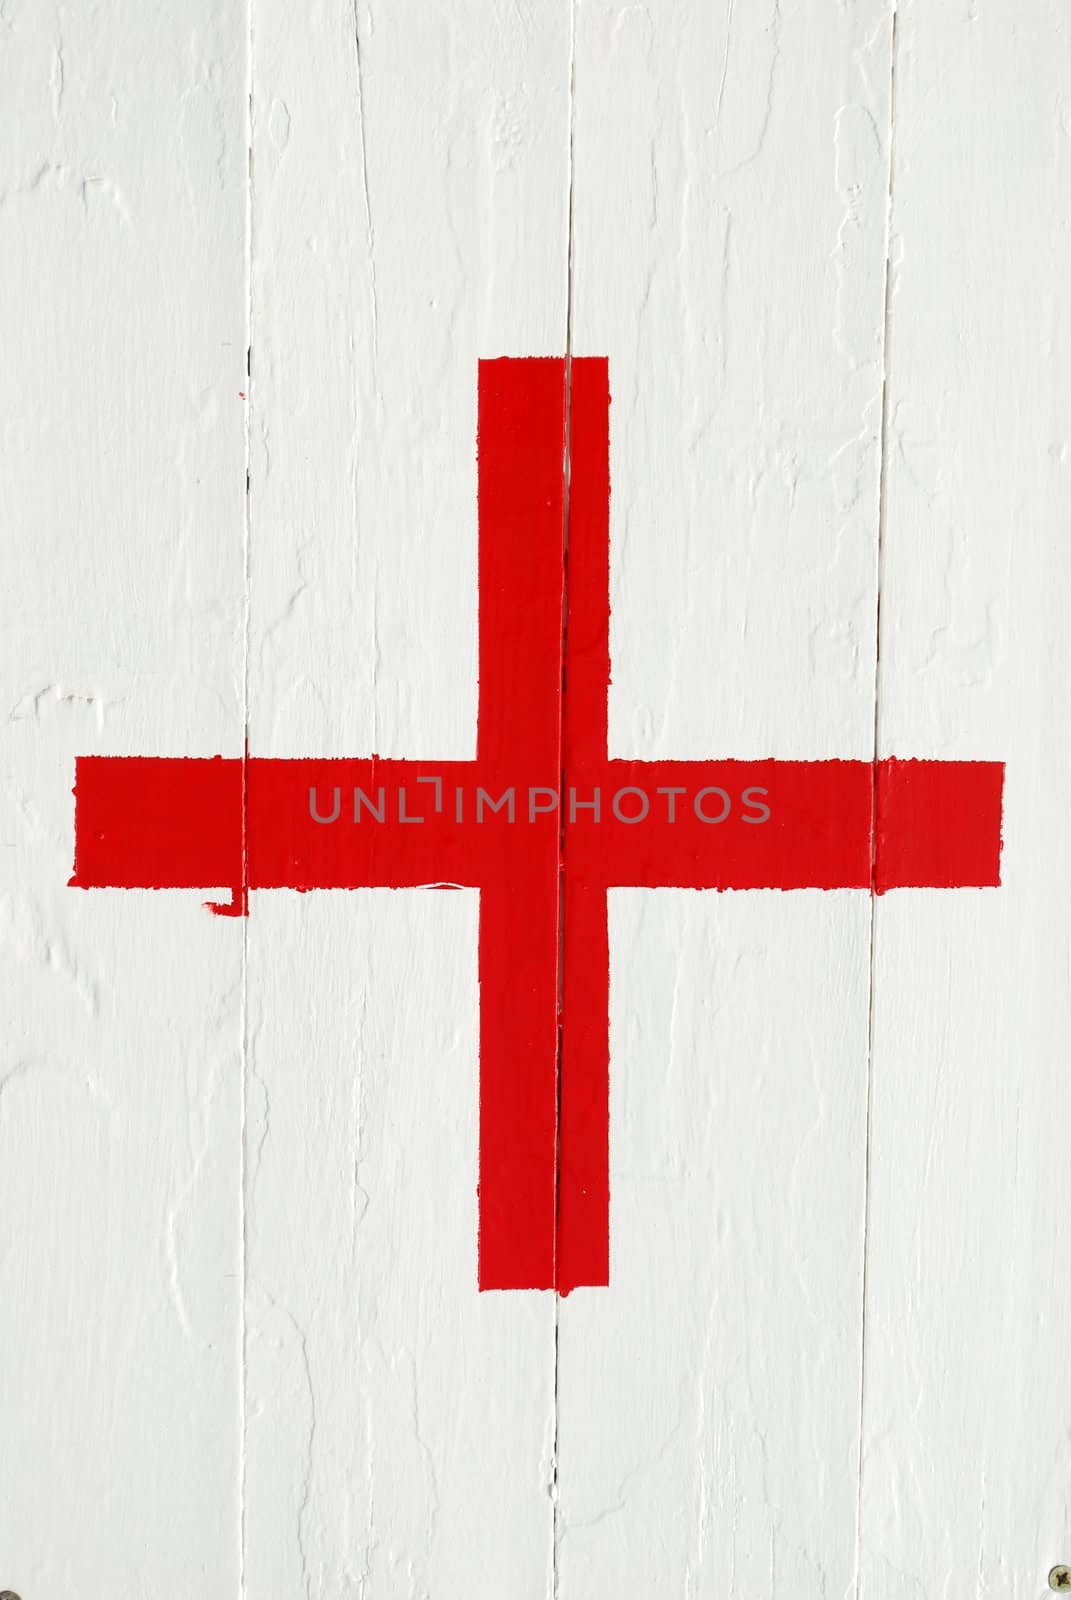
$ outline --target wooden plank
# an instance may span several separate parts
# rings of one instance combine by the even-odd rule
[[[0,1584],[35,1600],[81,1594],[234,1596],[239,1570],[239,1193],[241,937],[201,907],[202,894],[84,893],[65,887],[72,868],[74,758],[86,754],[238,755],[241,749],[240,634],[243,577],[245,325],[245,23],[237,11],[196,0],[180,7],[6,8],[1,22],[0,393],[4,559],[2,918],[7,969],[0,1093],[0,1417]]]
[[[258,0],[254,21],[251,747],[258,756],[369,755],[464,760],[476,754],[477,359],[505,355],[564,355],[566,327],[569,46],[568,10],[456,5],[440,15],[419,6],[321,8],[314,25],[277,0]],[[554,1309],[549,1295],[477,1293],[478,1009],[476,893],[271,894],[252,894],[249,970],[247,1585],[251,1596],[281,1592],[544,1596],[551,1565]]]
[[[609,353],[611,368],[611,754],[633,758],[871,757],[890,30],[884,5],[685,8],[655,20],[640,8],[601,3],[577,10],[573,326],[576,353]],[[611,1289],[571,1294],[561,1308],[556,1562],[559,1594],[817,1595],[850,1590],[855,1568],[870,909],[866,893],[696,893],[618,889],[611,896]]]
[[[863,1505],[863,1593],[893,1597],[946,1593],[1034,1597],[1069,1550],[1066,1221],[1059,1133],[1071,1112],[1065,1058],[1070,1030],[1066,912],[1071,870],[1066,821],[1068,692],[1067,441],[1071,433],[1065,291],[1071,246],[1067,93],[1071,60],[1065,8],[1056,4],[907,4],[899,5],[879,728],[883,751],[1006,760],[1003,887],[998,891],[888,896],[878,905]]]

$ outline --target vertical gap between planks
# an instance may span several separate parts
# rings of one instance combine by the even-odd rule
[[[561,634],[561,692],[559,716],[559,751],[560,771],[559,796],[558,951],[558,1018],[556,1072],[556,1139],[554,1181],[554,1310],[553,1389],[551,1594],[553,1600],[559,1595],[559,1397],[561,1296],[558,1291],[557,1255],[560,1214],[560,1134],[562,1087],[562,1015],[564,964],[564,856],[566,843],[564,801],[566,790],[565,755],[565,705],[566,683],[565,648],[568,625],[568,575],[570,514],[572,387],[574,232],[576,0],[570,0],[568,157],[565,370],[565,416],[563,470],[563,580]]]
[[[244,443],[245,487],[243,526],[243,603],[241,627],[242,763],[242,876],[239,911],[242,932],[240,1021],[241,1077],[239,1198],[240,1206],[240,1295],[239,1488],[238,1549],[239,1595],[246,1595],[246,1482],[247,1471],[248,1267],[247,1187],[248,1169],[248,978],[249,955],[247,803],[250,718],[251,520],[251,458],[253,275],[253,0],[247,0],[246,63],[246,142],[247,148],[244,245],[245,257],[245,307],[247,362]]]
[[[371,329],[371,378],[377,413],[381,410],[378,370],[378,299],[375,257],[375,232],[372,217],[367,144],[366,93],[359,0],[353,0],[351,24],[359,142],[361,203],[364,211],[368,306]],[[358,1235],[365,1106],[366,1034],[372,955],[370,948],[353,1041],[354,1077],[351,1106],[353,1148],[351,1167],[351,1258],[355,1266],[359,1259]],[[353,441],[350,475],[352,520],[350,570],[354,598],[360,594],[360,483],[363,405],[362,380],[354,332],[350,334],[350,353],[352,377]],[[378,678],[380,651],[378,629],[378,560],[373,556],[372,593],[372,624],[371,744],[373,777],[378,749]],[[374,1521],[374,1499],[372,1495],[372,1466],[366,1461],[365,1468],[369,1489],[366,1529],[368,1543],[360,1579],[360,1594],[363,1598],[370,1571]],[[358,1274],[354,1294],[357,1344],[363,1342],[364,1284]],[[366,1439],[372,1424],[365,1419]]]
[[[869,934],[869,977],[868,1000],[861,1300],[854,1596],[859,1599],[861,1579],[861,1548],[865,1410],[871,1190],[871,1153],[876,961],[876,896],[878,775],[881,750],[880,700],[881,670],[881,603],[887,512],[887,478],[889,415],[888,380],[890,345],[892,266],[891,261],[892,241],[898,21],[897,0],[892,0],[890,12],[889,119],[882,316],[882,379],[879,448],[879,468],[875,572],[876,590],[874,653],[872,755],[871,870]]]

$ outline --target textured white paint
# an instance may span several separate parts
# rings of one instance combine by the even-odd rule
[[[0,493],[5,581],[0,889],[5,1025],[0,1087],[0,1583],[30,1600],[76,1595],[516,1600],[1032,1597],[1070,1547],[1064,1126],[1071,1111],[1067,700],[1071,30],[1061,0],[898,0],[819,0],[684,3],[344,0],[46,5],[0,4]],[[479,356],[573,350],[612,362],[613,755],[865,757],[887,753],[1007,759],[1005,886],[1000,892],[862,894],[612,894],[612,1288],[568,1297],[475,1291],[478,990],[474,893],[255,894],[249,923],[209,917],[196,895],[69,891],[75,755],[240,753],[359,754],[470,757],[476,710],[475,376]]]
[[[558,1564],[562,1596],[657,1593],[669,1572],[680,1595],[827,1594],[851,1590],[856,1502],[863,1125],[865,1118],[866,947],[868,907],[863,896],[618,891],[612,898],[611,1292],[574,1294],[562,1308],[559,1398],[560,1484]]]
[[[681,8],[662,16],[606,3],[580,6],[577,37],[574,334],[578,351],[610,351],[612,365],[612,754],[645,757],[870,755],[872,749],[890,30],[887,8],[875,0],[846,9],[811,4]],[[870,911],[864,895],[615,891],[611,919],[611,1293],[574,1295],[561,1310],[557,1571],[562,1600],[602,1595],[818,1596],[850,1593],[856,1558]]]
[[[314,28],[285,0],[264,0],[254,14],[252,248],[254,383],[251,519],[250,731],[257,753],[472,758],[476,733],[476,374],[479,355],[564,353],[566,338],[570,17],[560,5],[529,13],[467,1],[438,16],[420,4],[321,7]],[[540,1597],[551,1585],[554,1311],[552,1296],[476,1294],[478,1074],[477,895],[361,892],[341,895],[255,895],[249,928],[248,1409],[245,1551],[249,1595]]]
[[[1067,1363],[1071,1229],[1063,1148],[1071,1107],[1071,945],[1067,928],[1071,880],[1068,615],[1071,604],[1071,365],[1067,289],[1071,247],[1071,28],[1062,4],[903,3],[898,24],[887,460],[879,728],[883,752],[912,743],[920,754],[1006,758],[1004,886],[1000,894],[890,895],[878,906],[863,1509],[863,1593],[899,1599],[965,1593],[1031,1600],[1071,1542],[1071,1377]]]
[[[241,946],[233,928],[203,912],[197,895],[81,894],[65,887],[72,865],[74,757],[81,752],[240,753],[245,288],[244,19],[209,0],[179,6],[6,4],[0,15],[0,401],[4,627],[0,921],[4,967],[0,1122],[0,1582],[29,1600],[238,1592],[240,1317],[239,1195]]]

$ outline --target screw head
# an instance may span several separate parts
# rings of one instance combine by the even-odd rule
[[[5,1590],[0,1592],[0,1600],[20,1600],[20,1597],[13,1591]]]
[[[1056,1591],[1071,1591],[1071,1567],[1060,1563],[1051,1569],[1048,1576],[1049,1589]],[[0,1600],[7,1600],[4,1596],[0,1594]]]

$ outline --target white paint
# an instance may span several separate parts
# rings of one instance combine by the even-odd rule
[[[842,10],[819,1],[798,7],[684,8],[656,23],[640,8],[580,7],[576,75],[575,334],[579,350],[610,350],[612,363],[612,754],[647,757],[871,755],[872,744],[889,65],[888,12],[877,2]],[[562,1600],[602,1595],[819,1596],[852,1592],[857,1512],[870,911],[863,895],[616,892],[611,898],[611,1293],[573,1296],[563,1305],[559,1394],[560,1486],[556,1563]]]
[[[1059,0],[900,0],[894,43],[889,0],[677,4],[333,3],[60,8],[0,7],[0,235],[5,602],[2,873],[6,1040],[0,1071],[0,1582],[29,1600],[101,1595],[509,1597],[1034,1597],[1069,1550],[1063,1125],[1068,1115],[1067,606],[1069,37]],[[613,1288],[567,1299],[475,1293],[478,996],[473,893],[256,894],[248,925],[207,916],[197,895],[68,891],[77,753],[239,754],[247,721],[256,754],[472,755],[476,704],[475,374],[480,355],[576,352],[612,361],[613,754],[868,757],[873,749],[881,517],[880,753],[1007,759],[1005,886],[999,893],[893,894],[872,908],[862,894],[611,895]]]
[[[481,354],[564,353],[566,340],[569,18],[559,6],[533,17],[467,2],[438,17],[413,3],[383,13],[333,6],[314,29],[283,0],[265,0],[254,26],[253,289],[254,371],[250,674],[251,747],[262,753],[471,758],[476,729],[476,361]],[[245,1546],[249,1594],[543,1596],[551,1573],[555,1307],[551,1296],[476,1294],[478,1050],[475,895],[358,893],[339,896],[256,895],[249,930],[249,1414]]]
[[[244,27],[207,0],[180,8],[5,6],[0,24],[0,301],[5,355],[0,373],[4,566],[2,889],[4,1045],[0,1076],[0,1583],[30,1600],[75,1595],[233,1594],[238,1586],[239,1322],[240,942],[191,895],[80,894],[65,888],[72,864],[74,756],[84,751],[235,754],[242,748],[238,632],[242,600],[244,297]]]
[[[1068,509],[1071,390],[1066,283],[1071,237],[1071,39],[1061,5],[923,5],[902,5],[897,63],[885,542],[879,730],[884,751],[913,740],[921,754],[1006,758],[1004,886],[999,895],[891,895],[878,906],[863,1519],[863,1592],[896,1598],[949,1593],[1034,1597],[1071,1540],[1071,1378],[1068,1373],[1068,1199],[1060,1147],[1071,1110],[1067,1063],[1071,1002],[1068,698]]]

